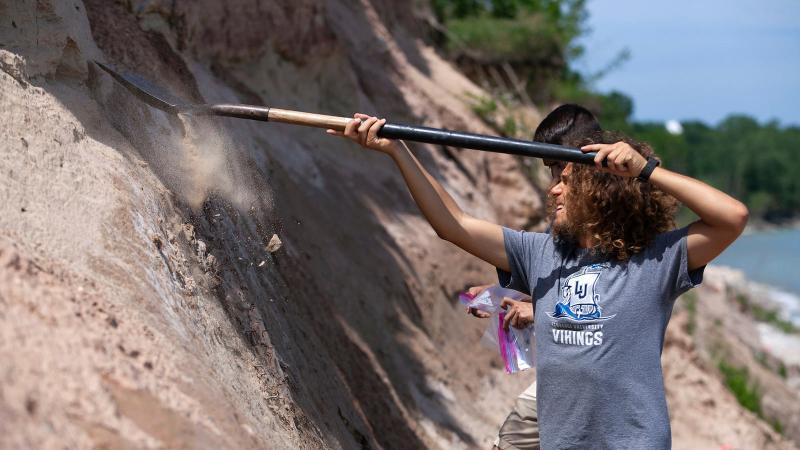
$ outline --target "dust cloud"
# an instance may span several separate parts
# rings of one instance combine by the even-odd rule
[[[234,140],[217,124],[207,118],[178,115],[182,130],[180,138],[175,140],[175,149],[181,156],[181,169],[177,175],[176,193],[194,210],[199,210],[209,195],[216,194],[229,202],[238,209],[243,210],[253,203],[255,197],[244,171]]]
[[[256,199],[254,180],[248,169],[249,159],[244,145],[235,138],[218,118],[185,114],[174,115],[149,107],[109,77],[95,71],[103,80],[94,85],[96,98],[102,106],[113,125],[137,151],[147,165],[174,194],[194,211],[198,211],[209,196],[216,196],[242,211],[249,209]],[[183,87],[166,84],[167,92],[181,92]],[[260,198],[269,194],[260,192]]]

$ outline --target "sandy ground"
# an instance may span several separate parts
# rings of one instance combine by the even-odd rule
[[[314,130],[228,119],[176,120],[143,105],[88,62],[96,59],[132,69],[191,101],[253,103],[339,114],[362,110],[408,122],[489,132],[471,111],[465,96],[481,91],[420,41],[417,21],[409,9],[389,2],[310,1],[222,2],[0,0],[0,357],[0,448],[411,448],[456,449],[487,448],[516,395],[534,380],[531,373],[510,377],[502,373],[497,356],[478,344],[484,325],[466,316],[455,300],[459,289],[494,279],[493,270],[437,238],[418,213],[390,161]],[[770,429],[737,406],[707,366],[685,363],[692,353],[678,330],[665,354],[677,448],[708,447],[767,448],[784,444]],[[514,157],[418,145],[419,157],[467,211],[515,227],[540,222],[541,198]],[[709,385],[719,400],[698,406],[696,399]],[[276,234],[283,245],[269,245]]]

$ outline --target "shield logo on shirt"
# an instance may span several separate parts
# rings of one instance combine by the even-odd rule
[[[598,263],[583,268],[582,270],[571,275],[566,279],[561,287],[561,299],[555,306],[554,312],[548,315],[553,318],[565,318],[569,320],[581,322],[607,320],[616,315],[604,317],[601,313],[601,308],[599,304],[600,295],[596,292],[596,284],[604,267]]]

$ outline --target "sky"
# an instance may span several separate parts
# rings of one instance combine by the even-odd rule
[[[800,125],[800,0],[674,0],[663,2],[639,0],[588,0],[590,34],[581,41],[587,52],[575,66],[584,73],[593,73],[605,67],[624,48],[630,49],[630,59],[594,84],[601,91],[619,90],[634,98],[634,119],[655,121],[699,119],[713,125],[731,113],[744,113],[762,121],[777,119],[782,124]]]

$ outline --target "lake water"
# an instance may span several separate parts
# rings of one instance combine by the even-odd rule
[[[712,264],[729,266],[742,270],[750,279],[793,294],[800,297],[800,229],[793,229],[754,233],[742,236],[727,249],[724,253],[714,260]]]

